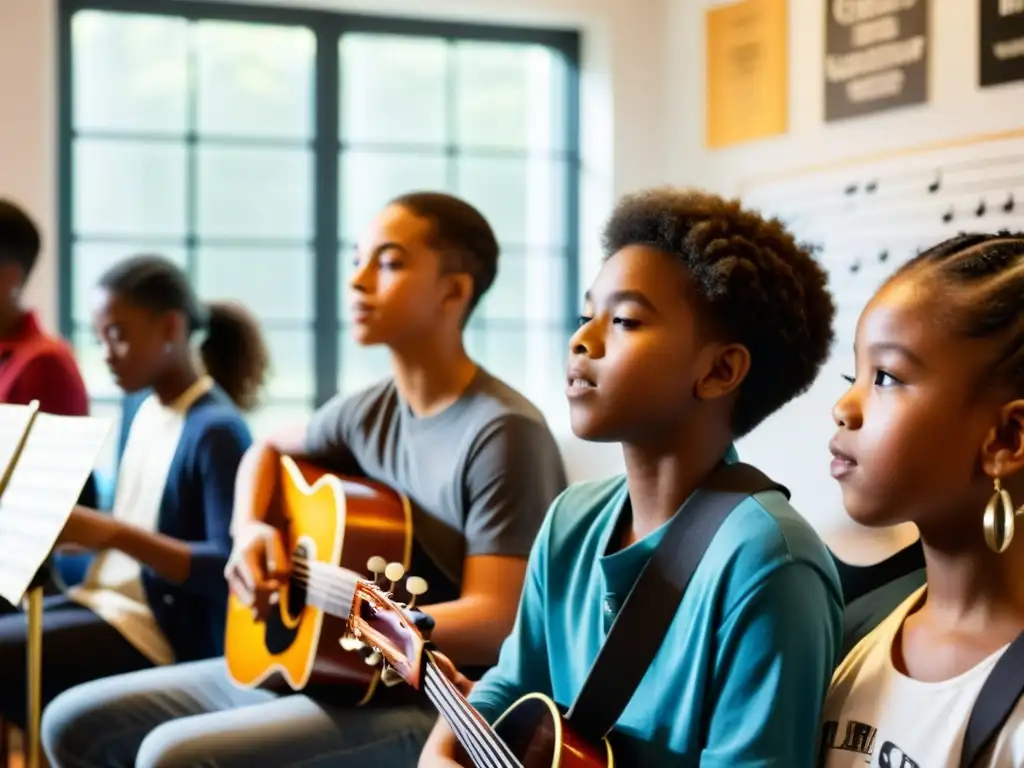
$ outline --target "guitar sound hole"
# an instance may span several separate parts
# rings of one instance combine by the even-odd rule
[[[293,571],[288,583],[287,600],[284,604],[279,603],[272,606],[266,620],[265,642],[268,651],[273,654],[282,654],[291,646],[297,636],[297,627],[295,623],[307,604],[307,580],[309,553],[307,545],[299,544],[292,554]]]

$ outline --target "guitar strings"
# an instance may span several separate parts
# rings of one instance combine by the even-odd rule
[[[495,766],[499,768],[524,768],[509,748],[473,708],[461,693],[443,673],[428,664],[426,677],[428,682],[440,687],[439,696],[451,706],[465,715],[467,721],[462,721],[482,743],[486,756],[493,759],[483,761],[484,768]],[[446,718],[453,727],[458,737],[458,730],[451,719]],[[460,742],[469,749],[464,738],[459,737]]]
[[[437,709],[441,712],[472,759],[482,768],[524,768],[508,747],[487,723],[483,721],[465,698],[444,674],[429,663],[425,665],[424,691]],[[334,607],[339,613],[348,613],[351,609],[355,590],[335,566],[303,557],[293,557],[291,579],[305,587],[311,602]]]
[[[475,766],[482,768],[496,768],[496,762],[489,757],[486,745],[483,741],[483,736],[475,731],[471,724],[465,723],[463,719],[464,715],[447,697],[436,681],[428,675],[425,681],[424,690],[428,697],[444,718],[452,729],[457,738],[472,759]]]

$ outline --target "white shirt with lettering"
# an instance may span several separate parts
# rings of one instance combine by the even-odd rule
[[[925,589],[923,585],[909,597],[874,630],[859,642],[835,671],[824,709],[818,767],[827,768],[958,768],[967,724],[975,702],[986,679],[1007,646],[994,653],[971,669],[951,679],[938,682],[924,682],[913,679],[896,670],[892,661],[892,648],[898,631],[907,615],[921,600]],[[1022,698],[978,768],[1024,768],[1024,702]]]

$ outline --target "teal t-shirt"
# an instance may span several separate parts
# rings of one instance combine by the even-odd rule
[[[819,537],[779,492],[771,491],[746,499],[724,521],[694,575],[661,648],[623,714],[612,737],[613,751],[620,740],[616,764],[660,768],[672,766],[810,768],[814,764],[821,708],[839,655],[843,632],[842,595],[835,567]],[[498,663],[475,686],[469,699],[490,723],[525,693],[541,692],[567,708],[578,693],[618,610],[667,526],[613,554],[605,554],[629,494],[624,475],[572,486],[555,500],[532,550],[515,628],[503,645]]]

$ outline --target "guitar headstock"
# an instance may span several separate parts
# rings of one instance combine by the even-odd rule
[[[407,605],[393,599],[394,588],[406,573],[401,563],[386,563],[382,557],[372,557],[366,566],[374,576],[373,581],[361,580],[356,584],[349,622],[350,634],[339,641],[346,650],[358,650],[363,654],[367,664],[373,666],[385,662],[385,673],[395,672],[384,676],[385,683],[394,682],[394,674],[416,689],[420,687],[421,665],[424,646],[434,627],[434,619],[414,606],[417,598],[428,590],[425,579],[413,576],[406,580],[405,587],[411,598]],[[382,573],[389,585],[381,584]]]

